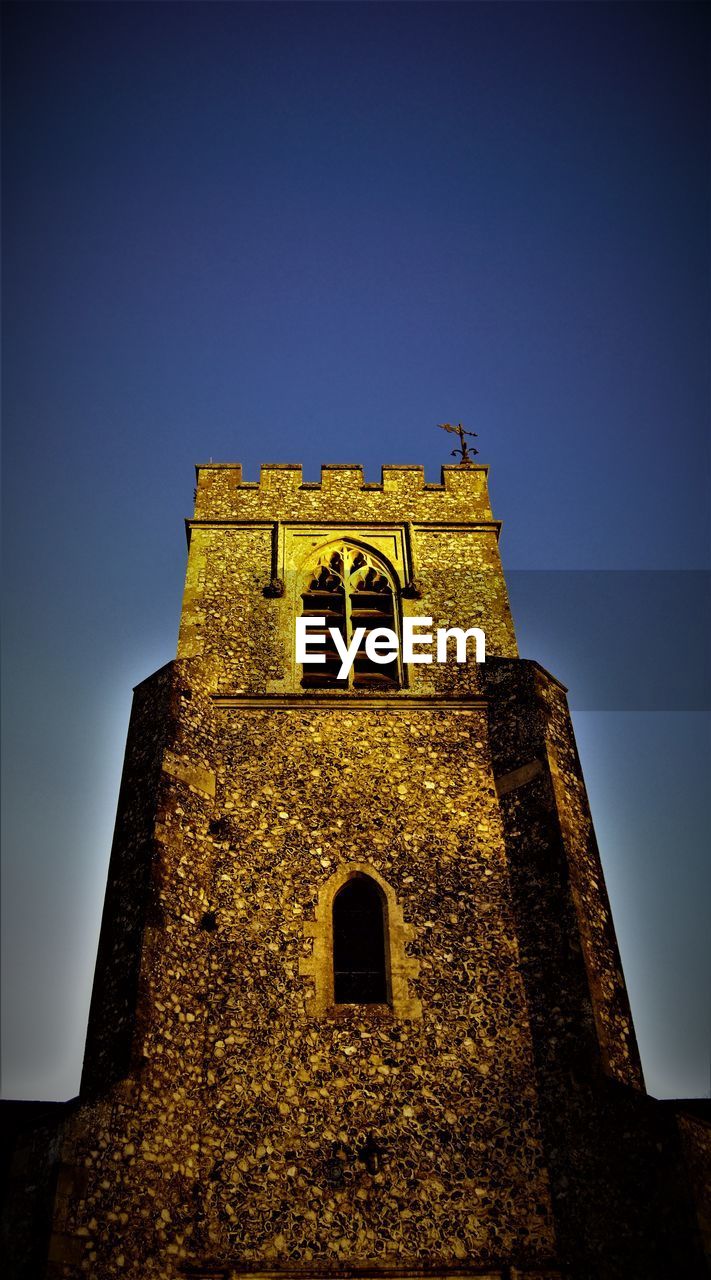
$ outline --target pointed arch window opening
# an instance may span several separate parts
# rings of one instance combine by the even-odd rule
[[[304,665],[301,684],[307,688],[362,688],[390,690],[401,686],[399,661],[397,653],[388,663],[374,663],[368,656],[365,649],[366,636],[376,628],[386,627],[398,634],[395,593],[387,575],[376,557],[353,545],[343,544],[336,548],[329,548],[309,575],[307,588],[302,594],[302,617],[325,617],[325,631],[311,633],[315,638],[322,635],[326,663]],[[341,659],[329,629],[336,628],[347,646],[358,627],[365,627],[365,632],[350,673],[345,679],[338,679]]]
[[[389,991],[384,898],[378,886],[368,875],[358,874],[349,879],[338,892],[333,902],[333,967],[335,1004],[389,1004]]]

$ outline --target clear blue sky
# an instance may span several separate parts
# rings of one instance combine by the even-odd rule
[[[435,480],[450,443],[434,424],[459,419],[479,431],[512,588],[522,647],[571,685],[577,728],[650,1090],[664,1096],[708,1093],[709,732],[698,657],[706,634],[697,571],[709,567],[709,194],[708,7],[682,4],[37,4],[4,5],[4,212],[5,826],[5,1096],[63,1098],[76,1092],[132,684],[174,655],[185,552],[182,517],[190,513],[195,460],[241,461],[252,480],[261,461],[302,461],[311,480],[323,461],[361,461],[372,480],[383,462],[421,462]],[[579,625],[593,600],[603,642]],[[680,627],[678,601],[692,620]]]

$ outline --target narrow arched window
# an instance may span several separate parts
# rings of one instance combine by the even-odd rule
[[[334,981],[334,999],[336,1004],[353,1003],[385,1003],[388,999],[383,897],[376,883],[366,875],[357,875],[350,879],[337,894],[333,904]]]
[[[314,641],[321,639],[325,662],[308,664],[303,667],[302,687],[381,689],[386,691],[401,686],[398,654],[384,655],[384,660],[375,661],[366,653],[366,640],[371,631],[386,628],[397,636],[398,630],[395,593],[386,568],[375,555],[351,544],[343,543],[326,549],[308,574],[306,588],[302,593],[302,617],[324,617],[326,626],[323,632],[310,631]],[[331,632],[337,629],[347,647],[358,629],[362,634],[350,675],[342,680],[338,679],[341,661]]]

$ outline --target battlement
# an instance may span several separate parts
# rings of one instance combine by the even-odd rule
[[[453,476],[472,476],[479,471],[488,474],[488,464],[471,464],[465,467],[459,464],[446,464],[441,467],[441,478],[439,483],[425,482],[423,464],[382,464],[380,482],[364,482],[362,464],[348,463],[321,464],[321,481],[303,481],[303,471],[301,463],[261,463],[259,482],[243,480],[241,463],[216,463],[210,462],[195,465],[198,484],[204,472],[217,471],[234,473],[232,485],[247,489],[273,489],[272,473],[283,473],[290,476],[290,482],[293,487],[313,489],[328,488],[332,486],[332,473],[343,473],[344,480],[352,487],[370,490],[391,490],[403,485],[409,490],[413,487],[413,474],[415,488],[439,491],[452,488],[460,479],[453,480]]]
[[[196,465],[197,482],[195,520],[309,519],[336,520],[393,520],[475,522],[492,520],[487,488],[488,466],[444,464],[439,483],[426,482],[423,466],[418,464],[386,464],[382,466],[380,482],[365,482],[361,464],[322,464],[320,481],[303,481],[302,464],[261,464],[259,482],[244,480],[241,463],[209,463]]]

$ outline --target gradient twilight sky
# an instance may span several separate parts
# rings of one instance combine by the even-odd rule
[[[61,1099],[76,1093],[132,685],[174,656],[195,460],[242,461],[251,480],[261,461],[302,461],[309,480],[325,461],[358,461],[375,480],[382,462],[421,462],[434,480],[451,444],[434,424],[459,419],[477,431],[490,482],[523,655],[537,658],[568,684],[649,1090],[661,1096],[708,1094],[711,1035],[708,1001],[710,727],[702,666],[709,621],[700,604],[709,557],[709,9],[702,4],[106,3],[4,5],[4,793],[4,1096]]]

